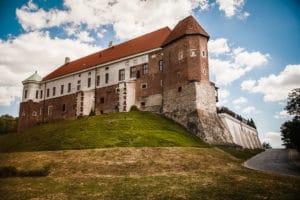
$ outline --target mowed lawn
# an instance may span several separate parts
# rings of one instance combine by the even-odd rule
[[[206,147],[210,146],[174,122],[159,115],[151,112],[132,111],[127,113],[119,113],[86,117],[80,119],[59,121],[54,123],[42,124],[36,126],[31,129],[21,133],[10,134],[0,136],[0,152],[31,151],[54,150],[77,149],[103,148],[106,147],[152,147],[161,146],[159,147],[182,146]]]
[[[103,199],[252,199],[299,199],[300,189],[300,177],[295,177],[270,174],[247,169],[242,166],[243,161],[262,150],[238,150],[214,147],[205,143],[172,121],[153,113],[135,111],[127,113],[120,113],[82,118],[77,120],[71,120],[39,125],[23,133],[0,136],[0,199]]]

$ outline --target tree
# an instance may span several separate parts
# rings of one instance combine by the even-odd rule
[[[262,145],[263,148],[266,149],[272,149],[271,145],[269,143],[265,142],[263,142]]]
[[[282,139],[286,148],[296,148],[300,153],[300,117],[295,116],[291,121],[287,121],[281,125],[281,131]]]
[[[296,88],[294,89],[289,93],[288,97],[287,106],[285,108],[290,115],[293,115],[300,116],[300,88]]]
[[[6,114],[7,115],[2,115],[0,118],[0,134],[10,133],[12,132],[16,132],[17,130],[17,128],[18,118],[15,118],[11,116]]]
[[[295,115],[293,119],[285,122],[281,125],[281,131],[282,139],[286,148],[296,148],[300,153],[300,88],[296,88],[291,91],[288,96],[287,106],[285,108],[290,115]]]

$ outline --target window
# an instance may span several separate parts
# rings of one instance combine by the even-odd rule
[[[107,84],[109,80],[109,74],[107,72],[105,75],[105,83]]]
[[[191,49],[190,52],[190,57],[196,57],[196,49]]]
[[[125,80],[125,69],[120,69],[119,72],[119,81],[121,81]]]
[[[38,99],[39,92],[40,91],[36,90],[36,99]]]
[[[81,84],[80,86],[81,82],[79,79],[77,82],[78,86],[77,84],[77,90],[78,92],[81,88]]]
[[[91,78],[88,78],[88,87],[91,87]]]
[[[65,112],[66,110],[66,105],[64,103],[62,106],[62,111]]]
[[[78,77],[81,77],[81,74],[78,74]]]
[[[145,107],[145,102],[141,102],[141,107]]]
[[[53,87],[53,94],[51,95],[55,96],[56,92],[56,87]]]
[[[52,115],[52,112],[53,106],[48,106],[48,115]]]
[[[43,91],[41,89],[40,94],[40,99],[42,99],[43,95]]]
[[[61,85],[61,92],[59,93],[63,94],[64,90],[64,85]]]
[[[49,97],[50,93],[50,89],[48,87],[47,92],[47,97]]]
[[[143,65],[143,69],[142,67],[143,71],[143,75],[148,74],[148,64],[146,63],[144,64]]]
[[[24,97],[26,100],[28,92],[26,89],[24,92]]]
[[[135,78],[136,76],[136,67],[134,66],[132,67],[130,67],[130,78]]]
[[[109,70],[109,67],[106,67],[105,70]]]
[[[178,92],[181,92],[182,91],[182,87],[180,87],[182,86],[178,87]]]
[[[91,72],[88,72],[88,76],[91,76]]]
[[[147,83],[142,83],[141,86],[142,89],[147,89]]]
[[[37,112],[35,111],[33,111],[32,114],[32,116],[37,116]]]
[[[163,69],[163,60],[159,60],[159,70],[162,71]]]
[[[97,75],[96,81],[96,85],[99,86],[100,84],[100,75]]]
[[[202,57],[205,57],[206,55],[205,51],[203,49],[201,52]]]
[[[181,60],[183,59],[183,51],[181,49],[178,54],[178,59]]]
[[[68,83],[68,92],[71,92],[71,83]]]
[[[104,102],[104,97],[101,97],[100,99],[100,103],[103,104]]]

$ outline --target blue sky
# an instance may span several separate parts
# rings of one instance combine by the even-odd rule
[[[286,103],[287,94],[291,89],[300,87],[300,2],[295,0],[284,1],[280,0],[190,0],[183,1],[165,0],[140,1],[136,0],[126,1],[104,0],[100,1],[94,0],[89,1],[81,0],[74,1],[68,0],[55,1],[39,0],[20,0],[16,1],[2,0],[0,4],[0,70],[0,114],[9,114],[17,116],[19,107],[22,86],[21,82],[36,70],[43,76],[64,63],[64,57],[68,56],[74,59],[105,48],[111,40],[116,44],[142,34],[167,26],[173,28],[180,19],[192,14],[210,35],[209,48],[210,76],[220,89],[219,93],[220,99],[219,105],[228,107],[246,118],[253,118],[257,125],[261,141],[270,142],[273,147],[280,147],[280,125],[291,117],[286,114],[283,109]]]

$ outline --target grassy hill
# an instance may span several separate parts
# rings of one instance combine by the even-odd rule
[[[36,126],[31,129],[19,134],[18,133],[5,135],[0,136],[0,152],[30,151],[53,150],[80,149],[111,147],[170,147],[174,146],[181,147],[207,147],[209,146],[174,122],[154,113],[137,111],[133,111],[126,113],[119,113],[89,117],[85,117],[77,120],[71,120],[59,121],[54,123],[42,124]]]
[[[134,111],[129,113],[120,113],[83,118],[76,120],[61,121],[47,124],[42,124],[20,134],[9,134],[0,137],[0,180],[0,199],[56,199],[60,200],[69,199],[185,199],[277,199],[299,199],[300,187],[300,178],[264,173],[244,168],[240,163],[260,151],[254,150],[238,150],[214,147],[207,144],[175,123],[156,114],[147,112]]]

